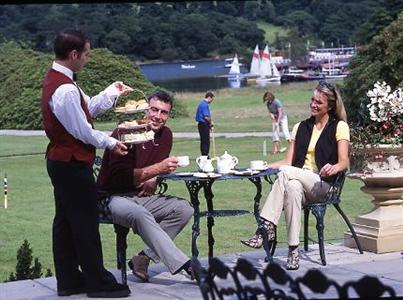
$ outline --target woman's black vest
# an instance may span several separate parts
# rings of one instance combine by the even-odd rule
[[[315,162],[319,171],[326,163],[335,164],[338,162],[338,150],[336,136],[337,125],[340,120],[330,116],[329,119],[318,140],[315,147]],[[314,116],[301,122],[297,130],[294,149],[296,149],[292,165],[301,168],[304,166],[306,156],[314,125]],[[329,177],[324,177],[323,180],[327,182],[333,182],[334,176]]]

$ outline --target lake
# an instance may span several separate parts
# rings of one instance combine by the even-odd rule
[[[176,92],[183,92],[187,91],[192,92],[202,92],[208,90],[213,90],[230,87],[231,88],[240,88],[246,85],[246,80],[229,80],[225,77],[221,77],[228,74],[229,68],[225,66],[231,61],[221,60],[206,60],[204,61],[191,61],[174,63],[140,64],[139,66],[146,78],[155,85]],[[245,73],[249,71],[243,66],[241,66],[241,72]]]

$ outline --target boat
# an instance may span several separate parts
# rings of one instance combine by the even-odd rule
[[[226,68],[231,68],[234,58],[234,57],[230,58],[226,58],[225,60],[227,63],[225,65]],[[238,62],[239,66],[242,66],[243,64],[239,62],[239,58],[240,60],[241,58],[242,57],[238,58]]]
[[[194,65],[186,64],[182,64],[181,67],[181,69],[194,69],[197,67]]]
[[[259,77],[260,59],[260,53],[258,45],[256,45],[252,58],[250,70],[250,72],[243,75],[247,78],[248,83],[250,81],[256,81],[256,78]]]
[[[240,71],[240,63],[239,63],[237,54],[235,54],[233,60],[231,64],[231,67],[228,74],[228,80],[234,79],[238,79],[242,77],[242,75]]]
[[[266,45],[261,58],[259,69],[259,77],[256,78],[256,82],[258,83],[275,82],[280,82],[281,80],[281,76],[276,66],[272,60],[270,59],[270,55],[268,45]]]
[[[343,72],[338,68],[326,68],[322,67],[322,73],[325,74],[325,78],[328,79],[333,79],[344,78],[348,76],[348,72]]]
[[[328,62],[329,63],[323,64],[322,65],[322,73],[324,73],[327,80],[328,79],[336,79],[343,78],[347,77],[348,73],[341,70],[338,66],[338,64],[335,60],[334,55],[333,57],[329,57]],[[342,68],[345,69],[345,67]]]
[[[315,72],[311,71],[304,71],[302,72],[287,72],[281,75],[281,81],[282,83],[289,82],[296,82],[312,80],[324,80],[326,77],[324,73]]]

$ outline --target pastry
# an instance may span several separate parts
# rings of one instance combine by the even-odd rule
[[[146,142],[151,140],[154,139],[154,131],[150,130],[152,131],[146,131],[141,133],[137,132],[134,133],[122,134],[122,141],[126,143],[137,143]]]

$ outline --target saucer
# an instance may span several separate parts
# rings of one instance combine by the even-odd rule
[[[183,177],[189,176],[193,176],[195,174],[191,172],[177,172],[179,173],[175,173],[175,175]]]
[[[256,170],[246,169],[248,170],[239,171],[235,171],[231,174],[235,175],[242,176],[247,176],[254,175],[260,173],[260,171]]]
[[[262,171],[268,169],[268,167],[266,166],[262,166],[262,167],[251,169],[249,170],[256,171]]]
[[[207,173],[207,176],[210,178],[215,178],[220,177],[223,175],[221,174],[216,173],[210,172],[212,173]]]
[[[195,177],[202,178],[208,178],[208,175],[205,173],[199,172],[195,172],[197,173],[193,173],[194,178]]]

